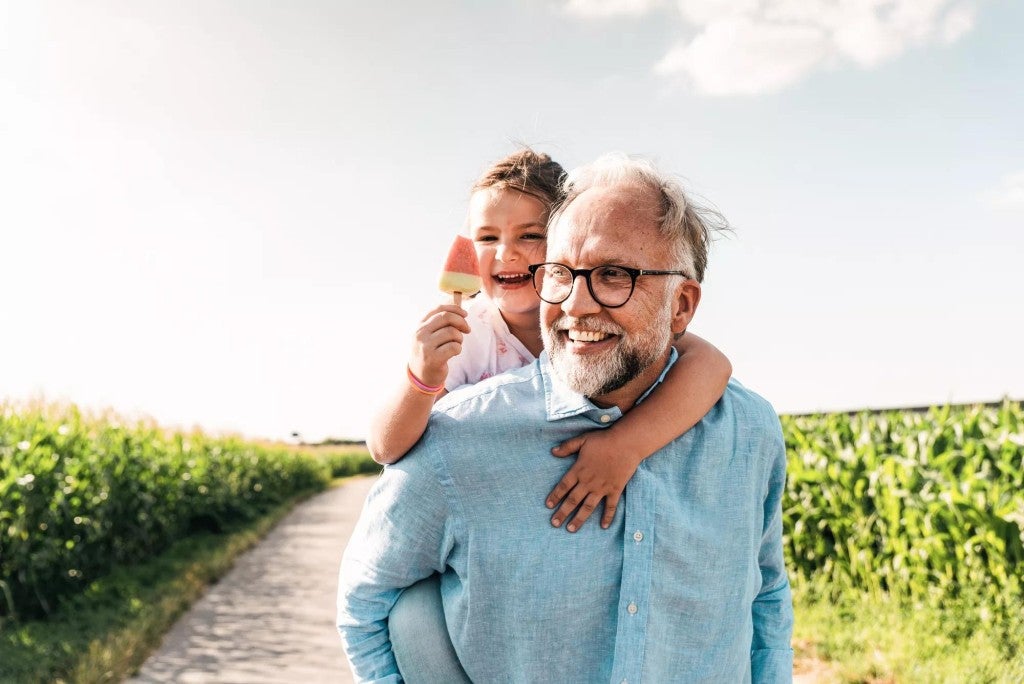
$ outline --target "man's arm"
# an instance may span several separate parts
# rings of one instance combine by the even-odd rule
[[[764,500],[764,521],[759,560],[762,578],[762,587],[752,606],[753,638],[751,649],[751,665],[752,683],[792,682],[793,654],[791,646],[793,622],[793,610],[789,583],[784,560],[782,538],[782,514],[781,501],[785,487],[786,467],[786,452],[781,432],[776,419],[767,440],[771,454],[771,470],[767,495]]]
[[[400,678],[391,647],[387,618],[402,589],[435,572],[443,571],[452,543],[451,524],[445,491],[439,483],[428,454],[415,453],[398,464],[387,467],[370,493],[343,557],[339,578],[337,624],[346,654],[358,681],[399,682]]]

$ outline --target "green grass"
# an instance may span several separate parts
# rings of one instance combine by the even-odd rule
[[[145,562],[117,569],[109,575],[90,584],[86,591],[65,601],[46,619],[5,625],[0,633],[0,682],[118,682],[129,676],[138,668],[179,616],[201,595],[205,587],[222,576],[229,570],[237,556],[257,543],[294,505],[294,501],[278,505],[265,516],[224,533],[200,533],[177,542],[167,552]]]
[[[816,672],[818,682],[853,683],[886,683],[890,682],[932,684],[959,682],[974,684],[1015,684],[1024,681],[1024,609],[1014,618],[998,624],[975,602],[951,603],[941,608],[924,605],[905,605],[880,597],[848,595],[839,601],[815,600],[798,594],[795,599],[794,646],[798,671],[811,669]]]

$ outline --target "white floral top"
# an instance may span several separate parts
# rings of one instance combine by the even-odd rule
[[[445,385],[446,389],[450,391],[467,384],[474,384],[489,377],[523,366],[534,361],[536,357],[512,334],[497,308],[487,297],[481,294],[472,300],[466,307],[468,314],[467,318],[471,331],[463,340],[462,352],[449,361],[449,370]]]

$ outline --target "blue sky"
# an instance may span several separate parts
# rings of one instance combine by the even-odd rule
[[[1024,46],[1024,5],[1006,0],[678,0],[526,0],[500,3],[102,2],[0,3],[0,256],[4,325],[0,331],[0,395],[17,400],[39,396],[151,416],[164,423],[272,437],[364,436],[371,406],[400,381],[416,321],[441,298],[434,284],[451,235],[461,227],[469,184],[489,162],[525,142],[572,167],[613,149],[652,157],[725,214],[736,231],[714,245],[694,329],[730,355],[738,378],[786,412],[1024,397],[1021,259],[1024,255]]]

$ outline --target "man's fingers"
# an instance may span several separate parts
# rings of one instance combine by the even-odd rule
[[[553,509],[573,488],[577,484],[578,480],[573,470],[569,470],[548,496],[546,500],[546,505],[549,509]]]

